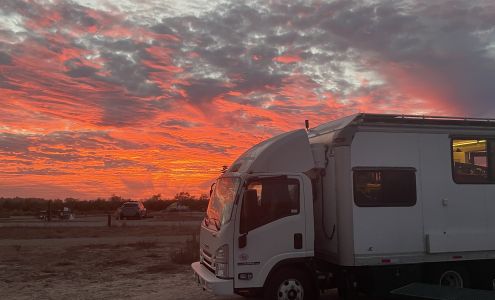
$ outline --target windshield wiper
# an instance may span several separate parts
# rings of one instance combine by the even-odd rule
[[[220,221],[216,218],[211,218],[209,219],[213,220],[214,223],[217,230],[220,230]]]
[[[210,224],[210,221],[214,221],[213,222],[217,230],[220,230],[220,222],[217,218],[205,216],[204,221],[205,224],[208,228]]]

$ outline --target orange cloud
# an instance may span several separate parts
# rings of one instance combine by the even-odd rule
[[[273,58],[273,61],[284,64],[288,64],[295,63],[302,61],[302,58],[298,56],[284,55],[286,56],[277,56]]]

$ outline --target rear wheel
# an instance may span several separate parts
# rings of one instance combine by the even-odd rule
[[[469,274],[466,269],[461,266],[450,264],[441,264],[435,266],[429,270],[429,275],[428,277],[430,282],[442,286],[456,288],[470,288],[470,279]]]
[[[311,283],[309,275],[304,270],[283,268],[277,271],[272,277],[265,290],[264,296],[265,300],[308,300],[315,299],[318,295]]]

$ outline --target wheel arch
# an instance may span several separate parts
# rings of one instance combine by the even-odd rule
[[[287,268],[299,270],[304,272],[310,277],[310,281],[316,291],[318,288],[317,281],[316,272],[314,272],[315,268],[314,267],[314,263],[313,259],[309,258],[289,258],[291,259],[286,259],[279,262],[275,264],[268,274],[263,284],[263,288],[266,288],[268,283],[272,280],[273,276],[281,269]]]

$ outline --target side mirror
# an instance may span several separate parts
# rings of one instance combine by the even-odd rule
[[[252,189],[248,189],[244,193],[242,205],[240,223],[240,233],[243,234],[247,233],[250,229],[251,225],[252,225],[254,220],[257,216],[258,209],[257,208],[258,204],[257,191]]]

